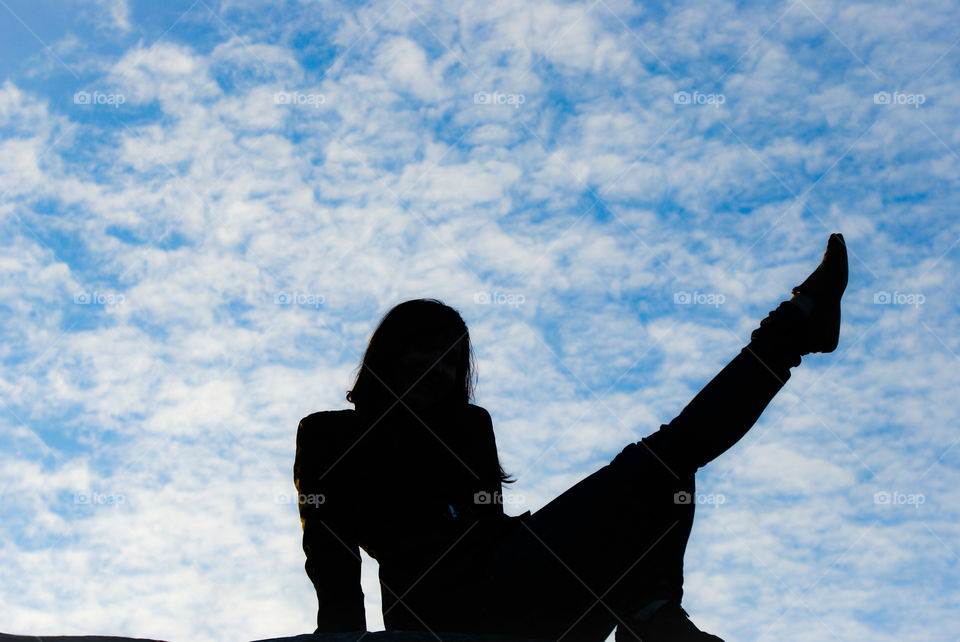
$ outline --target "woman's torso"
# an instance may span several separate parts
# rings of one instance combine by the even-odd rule
[[[476,601],[490,599],[485,573],[487,561],[497,541],[515,521],[503,515],[502,506],[476,502],[477,494],[501,489],[495,444],[484,444],[486,427],[476,423],[476,407],[465,406],[446,416],[418,418],[404,415],[372,421],[355,412],[345,413],[349,418],[343,428],[339,483],[349,494],[359,546],[379,562],[385,624],[390,628],[421,627],[429,617],[431,629],[443,624],[445,618],[462,618],[461,608],[476,608]]]

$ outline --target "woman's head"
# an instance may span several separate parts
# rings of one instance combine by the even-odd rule
[[[457,311],[435,299],[413,299],[396,305],[381,320],[369,343],[353,387],[347,394],[347,400],[360,408],[383,412],[392,407],[428,408],[442,404],[467,404],[473,399],[473,372],[470,339],[465,322]]]
[[[457,311],[435,299],[414,299],[397,304],[385,315],[372,335],[352,389],[347,392],[346,399],[359,410],[379,418],[392,409],[408,407],[416,412],[470,403],[474,397],[474,370],[471,344],[467,326]],[[503,469],[498,460],[499,476],[502,483],[515,483]]]

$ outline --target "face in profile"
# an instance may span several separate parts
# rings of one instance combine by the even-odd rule
[[[426,408],[431,407],[449,396],[457,383],[457,365],[461,357],[462,341],[457,340],[432,338],[418,340],[406,346],[401,353],[397,366],[397,393],[408,406]]]

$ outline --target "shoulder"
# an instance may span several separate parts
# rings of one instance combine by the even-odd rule
[[[294,477],[300,488],[314,487],[319,480],[327,475],[333,466],[339,471],[349,466],[337,465],[349,451],[349,436],[355,433],[354,411],[350,409],[315,412],[301,419],[297,429],[294,465]],[[340,472],[328,479],[326,483],[334,483]]]
[[[342,409],[340,410],[319,411],[303,417],[300,421],[300,425],[313,427],[319,425],[324,425],[341,424],[346,421],[352,420],[355,413],[354,409]]]
[[[492,424],[492,419],[488,411],[481,406],[473,404],[467,404],[466,408],[467,416],[469,418]]]
[[[304,417],[299,421],[297,433],[297,445],[302,448],[310,448],[325,444],[330,444],[339,442],[352,431],[355,419],[355,412],[352,408],[343,410],[321,411],[313,413]]]
[[[485,430],[493,430],[493,419],[487,409],[482,406],[479,406],[472,404],[467,404],[467,419],[473,423],[480,425]]]
[[[472,404],[468,404],[465,411],[466,413],[465,423],[468,428],[468,432],[483,440],[489,440],[494,434],[491,416],[487,410],[481,406]]]

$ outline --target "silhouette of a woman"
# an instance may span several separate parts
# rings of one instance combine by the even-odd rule
[[[694,627],[681,606],[684,552],[694,518],[695,472],[736,443],[751,427],[806,353],[834,351],[839,338],[840,300],[847,283],[847,256],[843,236],[832,234],[820,266],[753,330],[750,341],[668,425],[623,449],[610,463],[588,476],[537,511],[507,517],[502,506],[502,484],[512,482],[500,466],[490,414],[472,403],[473,373],[469,332],[458,312],[436,300],[420,299],[402,302],[387,313],[372,336],[348,399],[356,409],[313,413],[300,421],[293,477],[298,491],[307,573],[317,590],[317,631],[365,631],[359,547],[379,562],[383,617],[387,630],[506,634],[540,639],[602,641],[616,628],[617,642],[721,640]]]

